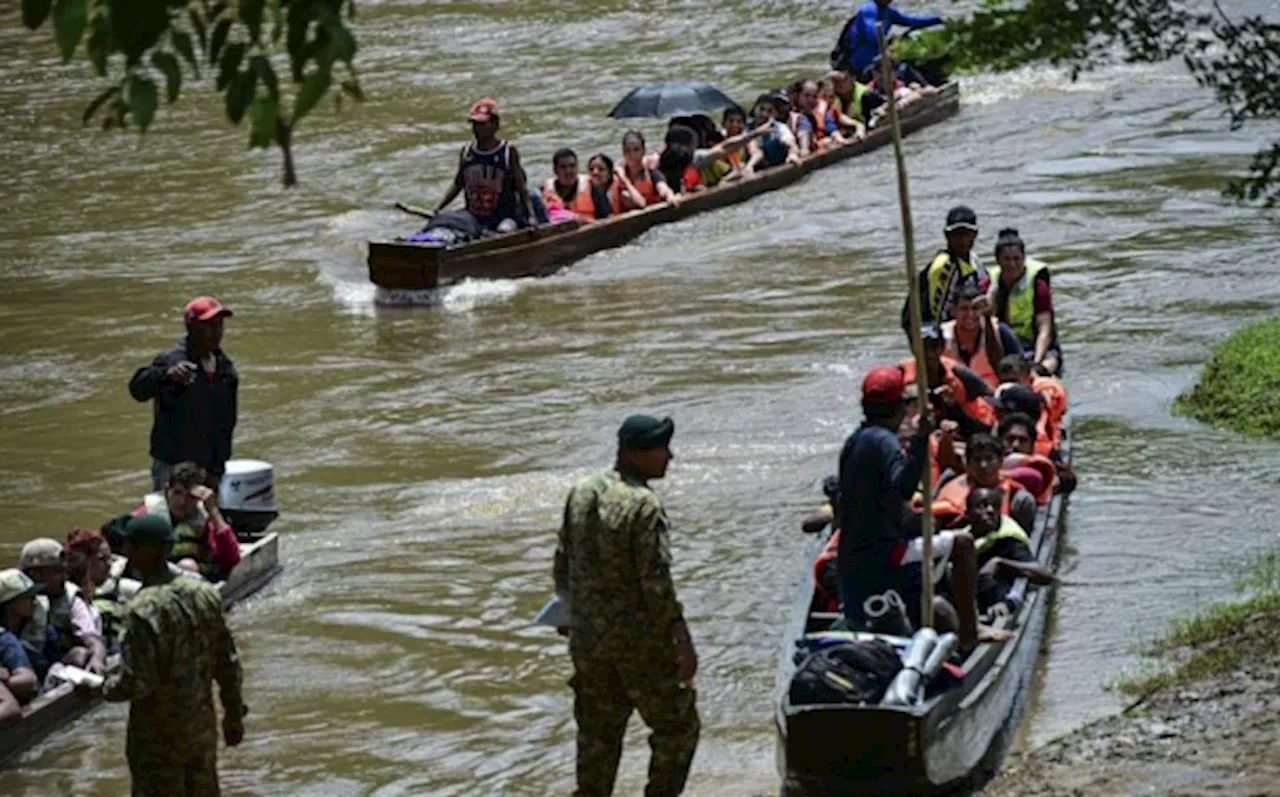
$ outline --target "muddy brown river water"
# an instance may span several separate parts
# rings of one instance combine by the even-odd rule
[[[676,577],[703,660],[699,681],[704,730],[689,793],[741,796],[775,789],[771,695],[784,615],[803,564],[798,520],[820,500],[819,484],[858,417],[856,382],[868,366],[904,356],[897,318],[903,279],[891,157],[886,150],[827,170],[776,194],[660,229],[548,279],[461,285],[430,308],[379,308],[363,267],[365,239],[412,229],[391,202],[434,203],[451,176],[469,102],[495,93],[534,178],[544,179],[557,146],[616,153],[624,125],[603,115],[635,83],[700,75],[740,98],[821,67],[846,9],[809,2],[362,2],[359,63],[369,103],[315,113],[298,137],[299,190],[279,188],[277,155],[244,150],[245,132],[224,126],[219,103],[197,90],[160,114],[146,139],[79,129],[79,113],[95,87],[87,67],[59,65],[50,36],[25,33],[10,6],[0,11],[0,448],[0,561],[11,562],[25,539],[103,522],[147,488],[149,410],[128,398],[127,377],[178,334],[179,307],[192,295],[214,292],[236,310],[224,343],[243,375],[236,452],[276,464],[286,573],[232,618],[247,669],[248,739],[221,759],[229,795],[545,795],[572,791],[570,667],[562,640],[527,623],[548,592],[557,513],[570,480],[610,461],[616,422],[635,409],[674,415],[676,462],[661,489],[673,518]],[[1076,494],[1043,675],[1023,732],[1033,744],[1116,708],[1107,684],[1133,661],[1133,642],[1220,593],[1237,563],[1276,538],[1268,497],[1280,479],[1278,451],[1170,415],[1170,400],[1190,384],[1213,342],[1279,305],[1280,223],[1274,215],[1225,202],[1217,188],[1274,129],[1229,133],[1214,103],[1176,69],[1112,67],[1073,82],[1047,68],[966,80],[961,115],[908,141],[920,249],[936,247],[946,208],[962,200],[978,209],[985,253],[1000,226],[1015,226],[1052,269],[1078,437]],[[125,794],[124,709],[109,706],[50,739],[0,774],[4,795]],[[620,793],[639,792],[647,750],[636,727],[624,759]]]

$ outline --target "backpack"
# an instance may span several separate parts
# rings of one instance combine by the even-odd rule
[[[810,655],[800,664],[792,678],[789,691],[789,700],[792,705],[854,704],[878,704],[896,675],[902,668],[900,657],[893,647],[880,639],[834,645],[820,649]]]
[[[834,49],[830,53],[831,68],[835,70],[844,70],[849,68],[849,58],[851,54],[848,42],[848,33],[858,17],[855,13],[842,27]]]

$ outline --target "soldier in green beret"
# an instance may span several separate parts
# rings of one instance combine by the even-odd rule
[[[220,592],[203,580],[174,576],[166,563],[176,535],[167,517],[156,515],[133,517],[124,528],[124,551],[143,586],[127,608],[121,668],[95,691],[109,701],[131,701],[126,746],[134,797],[217,797],[219,790],[216,767],[217,725],[211,682],[217,680],[224,713],[222,729],[227,746],[237,746],[244,737],[243,718],[247,711],[241,696],[242,673],[234,641],[225,623]]]
[[[683,791],[698,742],[700,727],[693,683],[698,659],[672,581],[667,518],[660,500],[647,483],[664,476],[672,456],[668,445],[675,429],[672,420],[633,414],[619,428],[616,466],[578,482],[569,493],[555,556],[554,574],[556,591],[569,602],[569,647],[575,670],[572,680],[577,726],[577,797],[608,797],[613,792],[626,726],[634,708],[651,729],[651,759],[645,797],[674,797]]]

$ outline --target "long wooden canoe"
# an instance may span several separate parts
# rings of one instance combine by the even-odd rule
[[[6,763],[35,745],[54,731],[69,724],[98,705],[98,702],[85,699],[69,684],[64,684],[50,692],[40,696],[24,709],[23,719],[0,730],[0,764]],[[270,533],[242,547],[242,558],[227,580],[217,585],[228,608],[256,593],[281,571],[278,555],[278,535]],[[118,658],[114,657],[108,663],[109,669],[118,666]]]
[[[860,705],[791,705],[788,690],[795,670],[795,642],[806,634],[826,630],[839,615],[813,611],[814,572],[810,565],[789,619],[779,667],[776,702],[777,760],[785,796],[843,794],[938,794],[973,784],[991,774],[1008,747],[1032,679],[1041,642],[1049,597],[1048,587],[1033,587],[1020,578],[1012,589],[1021,606],[1015,614],[996,623],[1014,634],[1007,642],[982,644],[963,662],[963,682],[914,706]],[[1056,566],[1059,535],[1064,523],[1066,496],[1058,494],[1038,512],[1030,546],[1039,562],[1052,569]],[[1069,459],[1069,421],[1064,421],[1063,455]],[[815,557],[826,539],[815,540]]]
[[[624,245],[656,225],[673,222],[783,188],[813,172],[891,143],[891,132],[886,125],[872,130],[863,140],[810,156],[799,163],[767,170],[752,177],[684,197],[678,205],[661,204],[594,223],[572,222],[521,230],[447,248],[402,241],[370,241],[368,261],[370,281],[382,288],[394,290],[434,289],[467,278],[514,278],[545,275],[596,252]],[[937,94],[922,99],[904,109],[902,123],[905,134],[937,123],[957,113],[960,101],[958,83],[952,82],[940,88]]]

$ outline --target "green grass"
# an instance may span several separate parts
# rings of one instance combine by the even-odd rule
[[[1280,317],[1249,325],[1235,332],[1217,347],[1205,367],[1199,384],[1178,398],[1174,406],[1175,411],[1209,424],[1230,428],[1246,435],[1257,437],[1280,438]]]
[[[1163,636],[1144,645],[1141,651],[1149,661],[1137,670],[1121,675],[1114,686],[1123,694],[1145,698],[1165,689],[1186,685],[1234,670],[1248,657],[1271,656],[1280,651],[1280,550],[1261,554],[1235,581],[1236,590],[1251,593],[1241,600],[1214,604],[1190,617],[1174,621]]]

